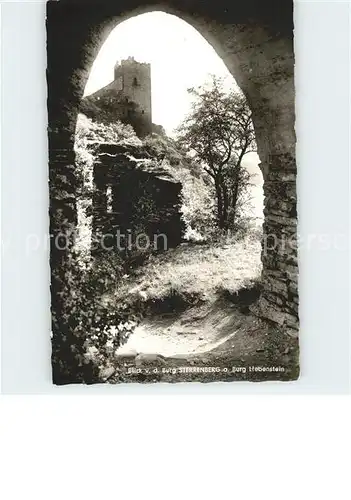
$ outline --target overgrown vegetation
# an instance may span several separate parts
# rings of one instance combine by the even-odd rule
[[[215,225],[213,195],[213,190],[211,185],[204,176],[201,168],[186,152],[176,141],[168,137],[154,134],[145,138],[144,143],[151,155],[161,162],[164,168],[169,170],[173,177],[182,184],[182,216],[185,226],[185,239],[189,241],[201,241],[206,240],[212,235]]]
[[[163,254],[151,256],[146,264],[138,269],[132,275],[124,275],[113,296],[109,293],[105,296],[107,300],[112,299],[112,304],[117,304],[122,300],[126,300],[129,304],[133,304],[137,301],[148,302],[166,300],[174,296],[183,297],[191,303],[198,301],[212,301],[225,292],[231,295],[236,293],[239,289],[250,285],[259,278],[261,270],[260,251],[260,233],[256,232],[247,237],[238,239],[236,235],[226,237],[215,243],[199,245],[184,244]]]
[[[78,114],[75,139],[75,148],[77,169],[77,173],[79,182],[80,190],[78,194],[82,194],[82,191],[88,187],[92,189],[92,168],[97,145],[101,143],[108,143],[121,144],[135,146],[140,146],[142,143],[135,133],[133,128],[129,125],[124,124],[118,121],[107,124],[95,121],[82,114]]]
[[[66,319],[67,331],[60,331],[59,338],[54,338],[52,356],[54,379],[56,383],[94,383],[101,380],[101,373],[116,349],[125,343],[134,328],[143,316],[142,311],[137,303],[126,305],[123,300],[113,308],[106,306],[102,298],[105,293],[114,290],[122,275],[120,263],[117,256],[111,254],[109,258],[96,261],[93,266],[84,267],[77,264],[77,256],[73,256],[72,265],[67,271],[65,276],[67,293],[64,303],[65,308],[59,312]]]
[[[77,195],[79,219],[79,238],[77,242],[81,252],[83,248],[87,248],[88,244],[83,245],[81,238],[90,239],[89,227],[91,223],[91,211],[93,188],[93,166],[97,144],[109,142],[116,144],[139,147],[143,146],[150,157],[154,159],[177,180],[182,183],[182,205],[181,210],[185,228],[185,239],[192,240],[207,240],[215,231],[215,225],[213,195],[213,188],[210,182],[204,177],[201,169],[174,140],[163,135],[153,134],[142,140],[137,137],[132,127],[118,122],[107,125],[103,123],[94,122],[81,113],[78,117],[75,146],[79,187]]]

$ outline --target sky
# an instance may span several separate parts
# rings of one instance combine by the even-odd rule
[[[161,125],[165,128],[167,135],[172,136],[176,127],[180,124],[190,110],[191,98],[187,92],[188,88],[200,86],[210,79],[211,75],[223,78],[225,86],[228,90],[237,84],[222,60],[211,46],[196,29],[178,17],[161,12],[153,12],[136,16],[120,24],[112,31],[100,50],[90,72],[84,95],[88,95],[103,87],[112,81],[114,77],[114,67],[117,62],[132,55],[137,61],[151,63],[152,113],[153,123]],[[249,171],[257,175],[254,182],[259,186],[263,183],[258,165],[259,159],[256,153],[246,155],[244,162]],[[261,211],[262,200],[260,196],[259,206]]]

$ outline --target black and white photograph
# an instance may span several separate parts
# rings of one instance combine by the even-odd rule
[[[1,163],[1,277],[0,388],[1,490],[5,499],[91,499],[125,496],[129,499],[220,499],[234,496],[246,500],[317,498],[342,500],[349,497],[350,443],[350,235],[350,0],[6,0],[0,3]]]
[[[155,3],[141,0],[101,1],[47,1],[47,94],[49,159],[52,377],[54,385],[89,384],[266,381],[293,381],[299,377],[298,257],[295,134],[294,36],[293,1],[264,0],[161,0]]]

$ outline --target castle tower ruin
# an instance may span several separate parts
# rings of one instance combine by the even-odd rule
[[[117,120],[132,125],[138,136],[142,137],[152,132],[151,77],[151,65],[148,63],[141,63],[137,61],[132,57],[116,63],[114,70],[114,80],[109,84],[83,99],[82,104],[82,112],[92,118],[104,122],[110,123]]]
[[[138,104],[140,112],[151,124],[152,120],[151,91],[151,65],[148,63],[140,63],[135,61],[133,57],[131,57],[116,64],[114,74],[116,83],[121,89],[121,93],[132,102]]]

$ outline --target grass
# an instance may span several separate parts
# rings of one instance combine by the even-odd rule
[[[205,244],[199,245],[186,243],[165,253],[151,256],[143,266],[130,275],[125,275],[114,295],[114,300],[130,302],[136,299],[144,301],[162,300],[177,295],[188,297],[195,297],[200,301],[211,301],[215,300],[219,292],[227,291],[230,295],[244,287],[248,287],[259,278],[261,270],[260,254],[261,250],[260,242],[256,239],[246,238],[240,241],[226,240],[216,244]]]

